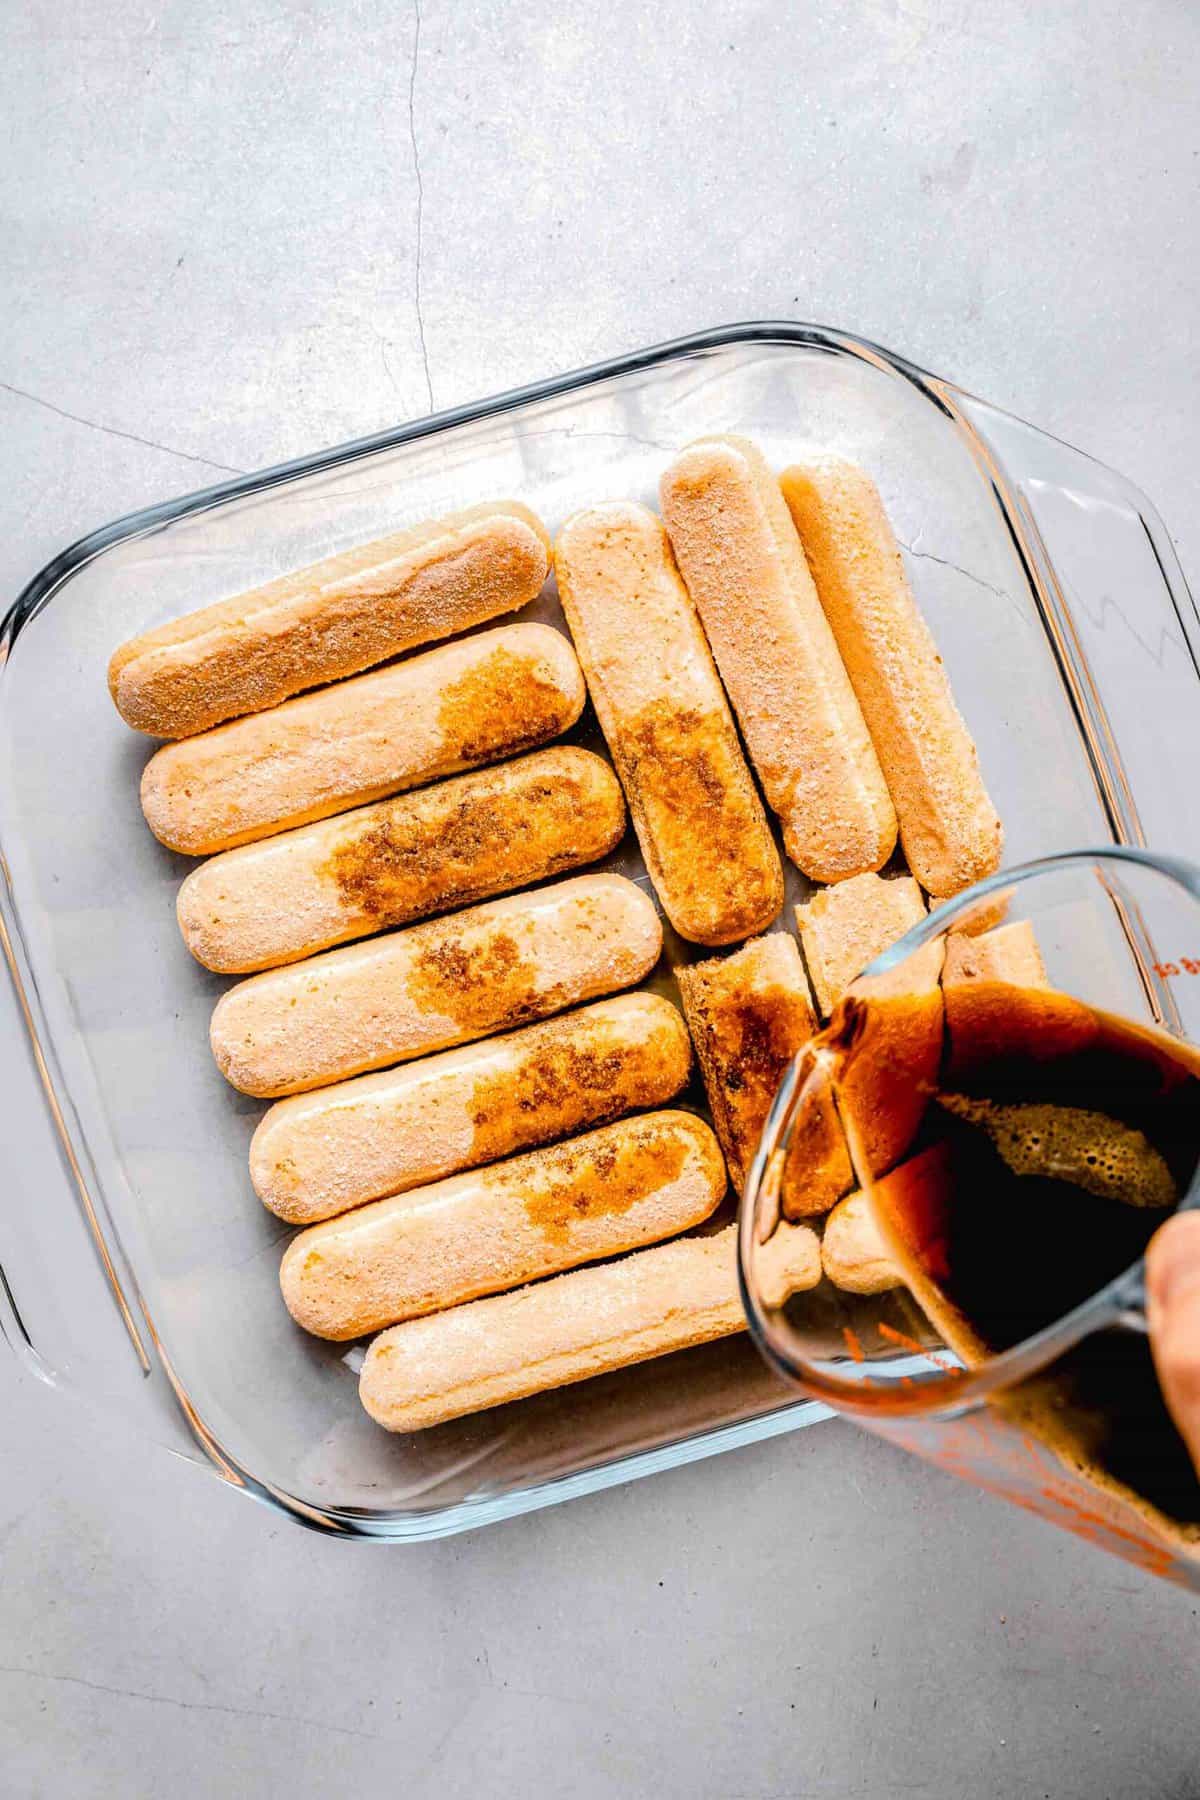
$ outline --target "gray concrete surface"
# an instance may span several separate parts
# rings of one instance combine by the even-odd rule
[[[0,592],[7,597],[59,547],[96,523],[146,502],[623,348],[738,316],[805,317],[864,331],[1113,462],[1158,500],[1194,578],[1200,572],[1196,275],[1200,236],[1200,13],[1190,1],[870,0],[645,8],[635,4],[233,0],[7,0],[1,9]],[[314,1539],[16,1372],[0,1366],[0,1792],[7,1796],[285,1795],[823,1797],[1189,1796],[1200,1790],[1196,1603],[837,1424],[444,1544],[382,1551]],[[7,995],[0,1011],[0,1150],[5,1206],[32,1206],[59,1173],[22,1072]]]

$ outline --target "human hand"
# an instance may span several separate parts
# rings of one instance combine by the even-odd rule
[[[1200,1210],[1176,1214],[1155,1234],[1147,1253],[1147,1309],[1151,1341],[1157,1372],[1170,1413],[1200,1474]]]

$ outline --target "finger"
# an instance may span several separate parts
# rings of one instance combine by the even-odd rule
[[[1147,1255],[1147,1310],[1155,1364],[1168,1408],[1200,1473],[1200,1211],[1176,1215],[1163,1226],[1152,1241]]]

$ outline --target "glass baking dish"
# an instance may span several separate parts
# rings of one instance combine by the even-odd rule
[[[611,496],[655,501],[658,474],[675,448],[709,431],[749,434],[778,467],[807,442],[859,459],[877,479],[1007,829],[1007,860],[1113,841],[1200,853],[1198,619],[1162,523],[1137,489],[1097,463],[864,340],[811,326],[740,324],[653,348],[148,509],[96,532],[62,553],[27,587],[0,628],[0,924],[37,1068],[62,1147],[64,1179],[52,1192],[9,1196],[0,1221],[0,1329],[38,1375],[134,1413],[160,1441],[305,1523],[338,1533],[396,1539],[435,1537],[815,1422],[826,1411],[780,1385],[743,1338],[725,1341],[406,1438],[384,1435],[360,1411],[353,1386],[362,1350],[304,1338],[280,1304],[276,1271],[285,1230],[249,1189],[245,1151],[261,1106],[226,1087],[208,1054],[207,1021],[222,984],[185,954],[174,919],[174,892],[188,863],[155,843],[139,814],[138,776],[151,746],[120,723],[105,688],[106,659],[117,642],[183,612],[424,516],[507,494],[527,500],[554,529],[573,508]],[[642,872],[625,846],[613,866]],[[560,621],[552,592],[535,609]]]

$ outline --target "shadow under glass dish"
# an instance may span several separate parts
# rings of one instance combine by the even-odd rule
[[[1199,627],[1166,533],[1145,496],[1113,471],[860,338],[784,321],[734,325],[633,354],[151,508],[97,531],[57,557],[25,590],[0,628],[0,929],[64,1158],[34,1194],[16,1194],[0,1216],[0,1329],[37,1375],[118,1412],[172,1450],[319,1529],[400,1539],[438,1536],[808,1424],[827,1415],[768,1371],[744,1336],[412,1436],[388,1437],[360,1412],[354,1350],[304,1338],[281,1307],[277,1270],[287,1234],[251,1193],[246,1150],[262,1109],[225,1085],[207,1049],[208,1019],[225,984],[193,963],[180,944],[173,903],[190,863],[153,841],[137,804],[138,779],[153,746],[128,731],[112,709],[103,674],[114,645],[188,611],[417,520],[510,494],[529,502],[555,528],[577,508],[626,497],[656,505],[658,476],[679,446],[711,432],[743,431],[777,468],[813,447],[859,461],[876,479],[1018,860],[1079,843],[1155,839],[1200,847]],[[523,615],[563,626],[552,586]],[[645,870],[629,842],[607,864],[645,883]],[[674,995],[668,964],[691,953],[672,939],[654,985]],[[793,873],[784,918],[808,890]],[[570,738],[597,746],[586,717]]]
[[[866,1416],[952,1415],[1015,1394],[1024,1425],[1177,1521],[1200,1528],[1200,1486],[1159,1394],[1145,1330],[1143,1253],[1165,1218],[1200,1199],[1200,870],[1129,850],[1055,857],[993,878],[933,914],[869,967],[842,999],[824,1032],[798,1057],[780,1091],[746,1186],[739,1245],[743,1291],[755,1337],[776,1367],[840,1409]],[[834,1164],[857,1186],[897,1284],[872,1295],[850,1295],[830,1283],[772,1305],[759,1282],[759,1256],[782,1210],[795,1215]]]

